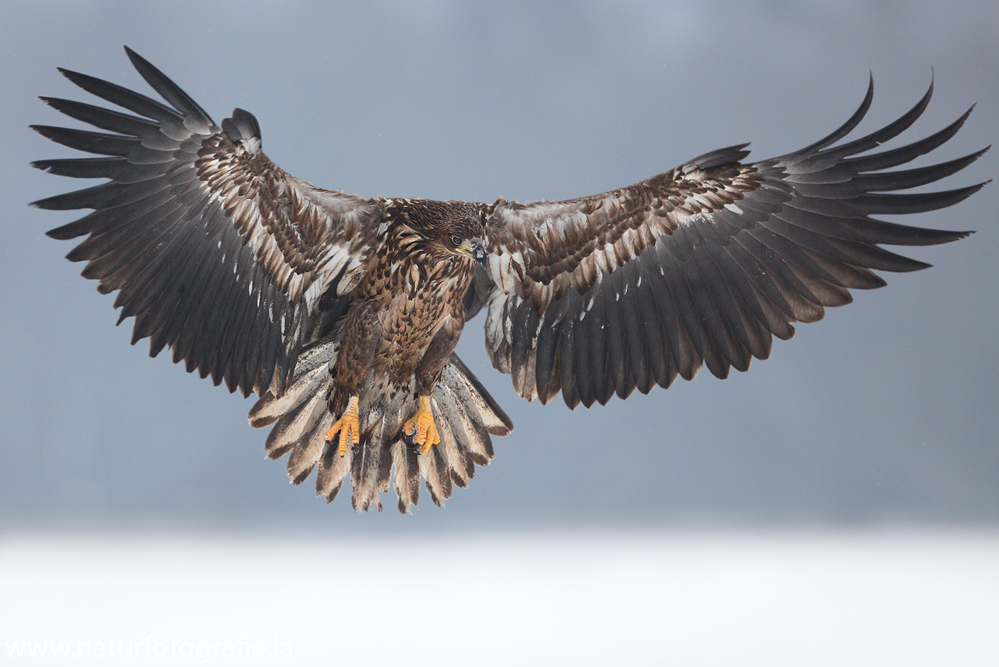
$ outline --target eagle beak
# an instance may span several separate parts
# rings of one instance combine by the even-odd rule
[[[456,249],[457,252],[477,261],[481,264],[485,265],[488,253],[485,244],[481,238],[474,238],[466,241]]]
[[[485,245],[482,240],[475,238],[473,248],[473,259],[483,265],[486,265],[487,253]]]

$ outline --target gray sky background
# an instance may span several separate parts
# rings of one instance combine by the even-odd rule
[[[936,75],[936,99],[904,140],[927,136],[979,103],[963,132],[932,156],[938,161],[967,154],[999,139],[999,4],[982,2],[574,3],[224,3],[0,2],[0,127],[4,242],[0,251],[0,525],[272,525],[303,522],[349,530],[540,524],[648,526],[666,523],[869,522],[984,522],[999,520],[999,355],[996,351],[999,187],[993,184],[956,208],[906,219],[921,226],[979,231],[955,245],[904,251],[936,266],[927,272],[888,276],[889,287],[865,294],[775,348],[771,359],[721,383],[705,372],[694,381],[590,410],[524,403],[486,359],[479,318],[467,327],[458,351],[516,423],[514,434],[495,442],[497,458],[439,511],[424,497],[414,517],[397,518],[391,497],[384,516],[354,516],[345,497],[326,507],[307,484],[291,488],[281,463],[263,460],[264,433],[248,428],[244,416],[252,405],[160,358],[149,360],[145,342],[129,347],[130,325],[114,328],[117,312],[64,256],[71,248],[42,234],[76,216],[29,209],[26,202],[66,191],[77,183],[31,170],[29,161],[70,154],[27,129],[29,123],[62,124],[62,118],[35,98],[44,94],[93,101],[55,72],[60,65],[149,92],[120,48],[127,43],[175,80],[219,122],[238,105],[258,116],[267,154],[286,170],[319,185],[361,194],[477,200],[567,198],[633,183],[714,148],[751,140],[756,159],[792,151],[828,133],[855,111],[873,71],[876,98],[861,131],[871,131],[909,110]],[[946,184],[953,188],[999,176],[995,151]]]

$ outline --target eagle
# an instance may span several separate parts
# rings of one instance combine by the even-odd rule
[[[264,449],[271,459],[288,455],[287,474],[299,485],[315,471],[316,492],[330,503],[349,479],[354,510],[382,509],[380,494],[393,487],[403,514],[418,502],[422,478],[432,501],[439,506],[494,456],[492,437],[511,433],[513,423],[453,350],[467,322],[484,309],[485,345],[493,367],[510,376],[519,396],[547,403],[560,394],[571,409],[695,378],[703,364],[718,379],[770,355],[773,338],[791,339],[796,322],[817,322],[827,308],[851,302],[851,290],[885,286],[877,271],[906,272],[930,266],[880,247],[948,243],[971,234],[901,225],[872,216],[922,213],[955,205],[977,191],[984,183],[942,191],[901,192],[939,181],[967,167],[988,149],[926,167],[894,169],[945,144],[962,127],[972,110],[926,138],[889,150],[873,151],[908,128],[928,107],[934,84],[908,113],[873,133],[843,143],[872,105],[873,78],[858,110],[833,133],[792,154],[746,163],[748,143],[714,150],[634,185],[568,200],[470,202],[360,196],[314,186],[283,171],[262,152],[262,132],[253,114],[238,108],[219,125],[185,92],[146,60],[126,47],[127,57],[161,101],[89,75],[59,69],[72,83],[122,110],[51,97],[41,97],[50,107],[99,131],[39,125],[32,128],[58,144],[97,156],[35,161],[32,166],[63,177],[107,179],[98,185],[33,202],[43,210],[91,209],[90,214],[47,233],[59,241],[86,237],[67,254],[105,294],[117,292],[118,322],[134,317],[132,343],[149,338],[151,357],[169,347],[174,362],[256,400],[248,416],[252,427],[271,427]]]

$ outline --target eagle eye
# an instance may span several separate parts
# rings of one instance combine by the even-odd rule
[[[462,242],[461,238],[455,235],[451,235],[450,238],[451,243],[456,247],[460,246]]]

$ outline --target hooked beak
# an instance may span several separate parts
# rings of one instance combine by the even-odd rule
[[[474,238],[466,241],[456,250],[461,254],[473,259],[481,264],[485,265],[488,254],[485,244],[481,238]]]
[[[487,253],[485,245],[481,239],[476,239],[473,248],[473,259],[482,265],[486,265]]]

